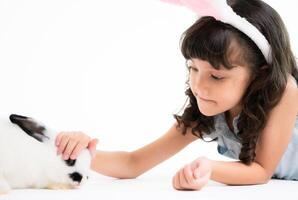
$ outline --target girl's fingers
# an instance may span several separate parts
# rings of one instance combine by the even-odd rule
[[[186,165],[186,166],[180,169],[176,174],[173,179],[173,184],[174,188],[178,190],[189,189],[196,189],[196,183],[193,177],[193,175],[191,171],[190,165]]]
[[[189,189],[193,189],[193,188],[195,184],[195,177],[194,177],[189,164],[187,164],[183,169],[184,176],[188,185]]]
[[[188,189],[193,190],[199,190],[203,188],[208,182],[210,178],[211,173],[208,173],[204,175],[201,177],[195,178],[195,173],[198,173],[199,171],[199,169],[195,169],[195,172],[193,172],[191,171],[191,167],[190,165],[186,165],[184,168],[180,169],[172,179],[173,187],[178,190]]]
[[[197,159],[190,164],[185,165],[185,167],[181,168],[176,174],[173,179],[173,184],[174,188],[179,190],[183,189],[198,190],[202,189],[208,182],[210,178],[211,174],[211,170],[210,165],[208,162],[208,160],[202,157]]]
[[[64,135],[63,134],[60,140],[60,142],[58,148],[58,153],[57,151],[58,155],[64,152],[65,149],[69,139],[68,136]]]
[[[193,172],[200,167],[200,159],[197,159],[190,164],[191,169]]]
[[[183,188],[180,186],[179,175],[179,170],[175,175],[173,179],[173,185],[175,189],[180,190]]]
[[[180,186],[184,189],[186,189],[188,184],[187,183],[185,177],[184,176],[183,169],[184,168],[180,169],[179,174],[179,180]]]
[[[77,143],[77,144],[74,148],[71,154],[70,155],[70,159],[75,160],[82,150],[85,148],[84,145],[80,144],[82,143]]]
[[[61,133],[58,133],[55,139],[55,145],[58,146],[59,146],[61,139],[63,135],[63,132],[59,132]]]
[[[208,182],[210,178],[211,174],[211,172],[207,173],[206,173],[202,175],[201,169],[198,168],[194,170],[193,175],[195,177],[194,182],[194,188],[195,190],[199,190],[203,188]]]
[[[193,171],[193,175],[196,180],[200,178],[201,172],[200,174],[200,170],[201,169],[197,168]]]
[[[98,144],[98,139],[93,139],[89,142],[88,146],[88,149],[91,150],[96,149],[96,145]]]
[[[78,144],[77,141],[70,139],[70,141],[69,139],[65,149],[63,153],[63,159],[65,160],[69,159],[69,157],[72,153],[74,149],[77,145]]]
[[[97,142],[99,141],[96,139],[92,139],[88,136],[81,132],[61,132],[56,136],[55,143],[57,147],[57,153],[58,155],[62,153],[63,155],[63,159],[67,160],[67,159],[71,158],[72,159],[76,159],[77,157],[84,148],[88,148],[92,157],[96,156],[95,155]]]
[[[188,178],[188,185],[187,189],[195,190],[199,190],[208,182],[209,178],[210,177],[200,177],[195,175],[195,174],[199,174],[199,168],[196,169],[195,172],[192,172],[190,164],[189,166],[188,164],[184,170],[184,172]]]

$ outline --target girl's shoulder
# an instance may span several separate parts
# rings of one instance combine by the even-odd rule
[[[259,137],[256,148],[256,155],[255,162],[259,163],[266,171],[271,177],[277,167],[279,162],[281,159],[283,154],[286,150],[291,140],[295,126],[297,117],[298,109],[298,90],[296,81],[289,75],[286,87],[279,102],[270,112],[268,116],[268,119],[264,128],[260,134]]]

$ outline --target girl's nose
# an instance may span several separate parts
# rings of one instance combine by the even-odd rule
[[[208,82],[206,80],[206,75],[205,77],[202,73],[198,73],[198,75],[197,73],[194,79],[193,86],[195,92],[194,92],[195,94],[193,95],[206,96],[208,93],[208,89],[209,91],[208,87],[209,89]]]

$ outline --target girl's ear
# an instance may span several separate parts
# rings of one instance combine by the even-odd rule
[[[44,126],[38,123],[34,120],[31,118],[24,116],[13,114],[9,116],[11,122],[17,125],[26,133],[30,136],[41,142],[43,142],[44,139],[47,138],[44,133],[46,129],[45,128]]]
[[[259,70],[258,74],[264,74],[268,72],[266,72],[269,67],[267,64],[264,65],[259,68]]]
[[[269,66],[266,64],[262,66],[261,66],[259,70],[258,69],[259,73],[258,71],[259,74],[263,73],[267,70]],[[257,74],[253,73],[252,72],[251,81],[254,81],[256,77],[256,75]]]

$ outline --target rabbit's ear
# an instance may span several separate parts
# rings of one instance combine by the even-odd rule
[[[30,136],[41,142],[44,142],[45,139],[49,139],[45,134],[46,128],[41,124],[37,122],[33,119],[28,117],[14,114],[11,114],[10,117],[9,116],[11,122],[17,125],[25,132]]]

